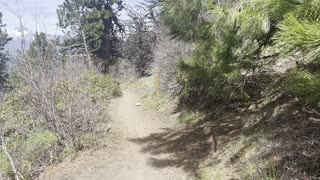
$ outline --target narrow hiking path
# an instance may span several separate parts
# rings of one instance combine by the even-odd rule
[[[140,107],[136,107],[136,102],[140,102],[139,95],[132,89],[128,89],[124,91],[123,96],[114,100],[111,105],[110,112],[113,120],[111,129],[112,137],[112,142],[108,147],[89,153],[84,153],[79,157],[74,160],[69,161],[50,168],[46,173],[42,175],[40,179],[79,180],[100,180],[104,179],[111,180],[185,180],[194,179],[190,173],[186,172],[183,166],[175,165],[171,165],[172,153],[156,153],[146,150],[147,144],[139,140],[152,137],[152,134],[159,134],[166,130],[174,127],[176,123],[176,119],[168,117],[159,117],[154,113],[145,111]],[[152,144],[152,138],[147,141]],[[158,149],[161,151],[160,145]]]

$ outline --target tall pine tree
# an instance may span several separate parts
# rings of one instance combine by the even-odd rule
[[[2,23],[2,14],[0,11],[0,84],[3,84],[5,81],[7,76],[6,69],[6,62],[8,61],[8,57],[5,51],[4,47],[11,39],[3,28],[6,26]]]
[[[267,64],[271,64],[277,58],[280,53],[278,48],[272,48],[274,43],[274,37],[279,30],[278,25],[284,18],[289,13],[297,8],[300,3],[298,0],[254,0],[252,1],[240,0],[231,1],[227,0],[215,0],[211,1],[203,0],[158,0],[161,10],[161,17],[164,23],[168,26],[173,37],[193,42],[195,46],[194,52],[192,58],[186,61],[179,63],[180,71],[178,79],[183,88],[181,94],[185,94],[187,100],[191,99],[198,96],[202,97],[229,101],[231,99],[247,99],[249,96],[244,87],[247,74],[255,74],[259,69],[263,69]]]
[[[88,50],[98,57],[102,59],[104,68],[103,71],[106,72],[109,66],[115,58],[117,54],[115,46],[117,42],[117,33],[124,31],[123,26],[119,22],[117,15],[123,8],[122,0],[65,0],[65,2],[59,6],[58,10],[57,10],[59,21],[58,25],[63,29],[67,37],[66,44],[70,47],[82,47],[87,50]]]

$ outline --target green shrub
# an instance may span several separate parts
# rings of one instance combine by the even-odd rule
[[[302,58],[298,60],[302,67],[296,69],[290,73],[285,89],[289,92],[303,99],[312,106],[319,104],[320,98],[319,87],[320,89],[320,77],[319,73],[320,61],[320,14],[319,12],[320,4],[318,0],[308,0],[298,4],[298,8],[287,14],[278,26],[279,31],[275,38],[278,48],[279,46],[285,55],[300,55]]]
[[[20,157],[17,159],[19,163],[18,163],[20,168],[23,169],[21,173],[25,175],[25,177],[32,178],[32,177],[37,175],[37,169],[43,169],[47,163],[48,164],[49,164],[55,161],[57,157],[58,145],[58,137],[54,133],[47,131],[42,131],[44,132],[39,132],[29,135],[29,137],[23,139],[23,141],[21,138],[21,152]],[[12,139],[13,143],[17,143],[13,140]],[[19,145],[15,145],[16,148]]]
[[[203,99],[206,101],[216,100],[228,103],[232,100],[246,100],[251,97],[243,90],[247,76],[254,74],[261,68],[274,61],[273,57],[278,55],[277,49],[268,48],[273,45],[271,39],[277,31],[276,26],[278,22],[290,9],[294,5],[282,1],[270,0],[258,0],[247,2],[238,2],[234,4],[226,2],[221,4],[207,1],[201,1],[203,10],[196,15],[201,16],[208,16],[213,18],[197,18],[193,21],[205,21],[198,24],[200,28],[194,29],[196,35],[193,40],[195,47],[191,60],[179,63],[179,68],[178,81],[182,88],[182,99],[186,101],[191,101],[190,104]],[[173,33],[181,33],[174,31],[180,17],[183,20],[185,16],[181,16],[189,13],[189,11],[170,12],[178,15],[173,17],[172,14],[163,14],[163,17],[178,20],[167,22],[167,24]],[[173,9],[185,6],[195,10],[200,7],[192,7],[192,3],[188,1],[163,1],[164,9]],[[277,14],[272,13],[277,12]]]
[[[305,71],[296,70],[292,72],[291,72],[289,76],[288,80],[285,86],[285,89],[289,92],[299,97],[304,99],[311,105],[317,105],[320,101],[320,90],[319,92],[320,86],[320,76],[315,74],[309,73],[311,72]]]
[[[178,76],[177,75],[178,82],[182,87],[180,94],[182,101],[188,104],[200,103],[204,101],[208,102],[213,100],[216,101],[227,102],[233,99],[243,99],[247,98],[247,96],[242,89],[242,86],[238,86],[241,82],[241,75],[239,71],[235,70],[228,70],[228,73],[219,66],[211,65],[215,62],[209,62],[205,64],[198,63],[199,60],[191,60],[187,62],[180,62]]]
[[[11,170],[8,159],[7,158],[3,152],[1,150],[0,153],[0,171],[4,174],[8,176],[12,175],[11,174]]]
[[[104,98],[108,99],[108,98],[120,96],[122,95],[122,91],[121,90],[120,85],[115,82],[110,75],[106,75],[100,74],[93,72],[87,72],[82,75],[80,79],[81,83],[85,83],[82,85],[88,88],[85,89],[97,99]]]

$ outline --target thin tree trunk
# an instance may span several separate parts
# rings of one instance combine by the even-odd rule
[[[19,175],[16,168],[12,158],[6,147],[4,137],[5,136],[1,135],[1,148],[4,153],[7,157],[10,163],[10,166],[12,170],[15,175],[15,179],[18,180],[20,180]]]
[[[21,42],[21,49],[23,54],[25,54],[25,39],[24,28],[22,22],[22,18],[20,15],[19,20],[20,26],[21,30],[20,28],[21,32],[21,39],[22,37]]]
[[[1,180],[4,179],[2,170],[0,168],[0,178]]]
[[[88,46],[86,40],[85,34],[83,30],[84,29],[81,29],[81,33],[83,40],[83,42],[87,58],[87,66],[89,70],[91,67],[91,57],[90,53],[88,49]]]

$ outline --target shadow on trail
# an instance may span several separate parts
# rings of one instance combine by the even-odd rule
[[[150,158],[149,161],[150,165],[157,168],[176,167],[181,167],[187,172],[191,173],[195,173],[198,169],[200,163],[208,157],[212,147],[212,143],[207,142],[211,136],[197,128],[195,129],[191,128],[182,130],[162,129],[163,131],[159,133],[155,133],[143,138],[130,139],[130,141],[134,142],[142,146],[141,152],[146,153],[150,153],[151,155],[155,155],[170,154],[170,156],[166,158]]]

